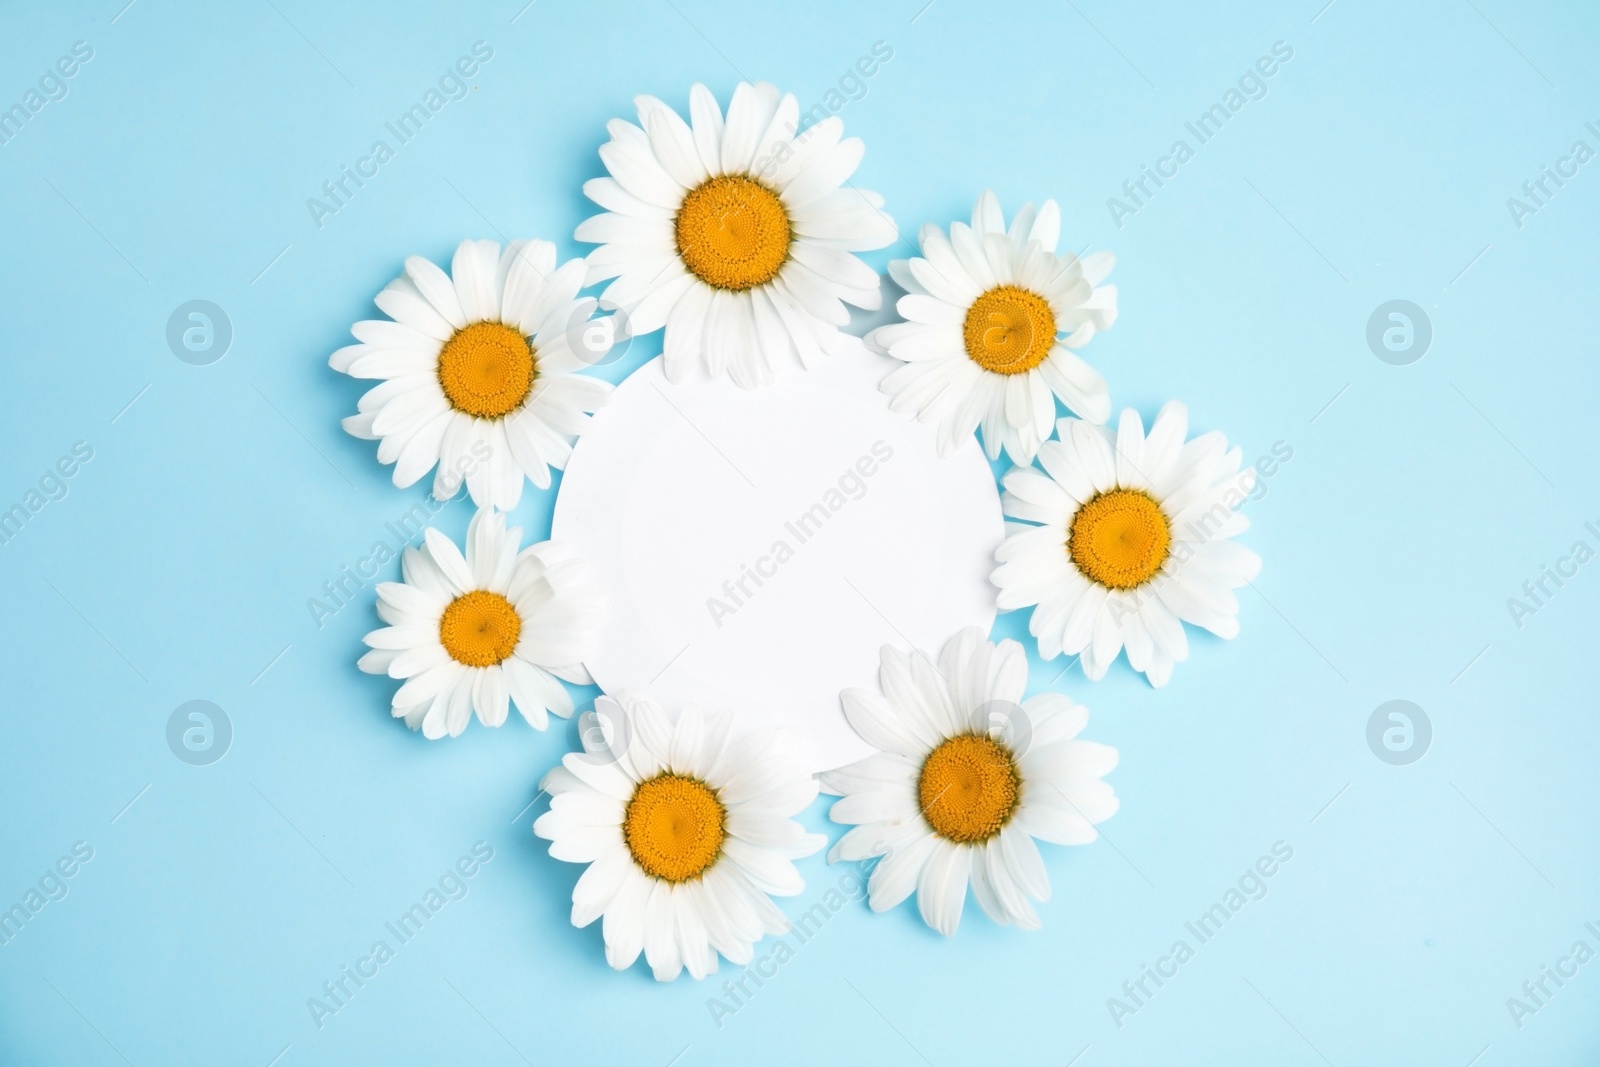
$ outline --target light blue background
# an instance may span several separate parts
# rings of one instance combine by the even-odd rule
[[[1600,120],[1600,11],[1579,2],[1295,3],[845,3],[473,1],[430,16],[400,5],[261,0],[239,5],[115,1],[9,9],[0,19],[0,101],[8,106],[79,39],[95,56],[0,153],[5,306],[0,406],[0,503],[9,506],[80,439],[95,456],[0,554],[7,761],[0,786],[0,905],[10,906],[78,840],[95,856],[0,954],[0,1059],[9,1064],[673,1063],[1386,1064],[1582,1064],[1600,1054],[1600,962],[1592,962],[1517,1029],[1505,1003],[1600,921],[1595,643],[1600,563],[1591,563],[1518,629],[1505,602],[1600,520],[1594,460],[1600,160],[1517,228],[1505,202]],[[985,185],[1012,211],[1024,199],[1059,198],[1066,244],[1115,250],[1123,319],[1088,349],[1121,405],[1150,415],[1173,396],[1255,456],[1292,446],[1244,540],[1266,559],[1231,645],[1205,637],[1161,692],[1118,664],[1101,685],[1035,661],[1032,687],[1060,687],[1092,707],[1089,735],[1120,747],[1120,813],[1091,848],[1045,848],[1055,894],[1037,934],[997,928],[972,906],[953,940],[931,934],[908,905],[885,917],[848,905],[720,1030],[705,1007],[718,985],[608,970],[598,930],[566,921],[576,867],[551,860],[529,832],[539,777],[576,739],[570,723],[540,735],[518,724],[429,745],[386,716],[391,685],[353,668],[373,618],[369,590],[318,630],[305,603],[417,499],[337,426],[363,388],[325,365],[407,254],[445,260],[461,237],[550,237],[568,257],[606,122],[647,91],[681,107],[695,79],[725,97],[740,76],[776,81],[810,106],[880,39],[895,53],[840,114],[869,147],[857,183],[882,192],[907,238],[870,261],[906,254],[916,225],[962,217]],[[451,103],[320,230],[305,205],[479,39],[495,49],[466,99]],[[479,839],[496,858],[321,1030],[305,1005]],[[1253,101],[1119,229],[1105,205],[1278,40],[1295,52]],[[1295,857],[1120,1029],[1106,1005],[1279,840]],[[231,352],[208,368],[180,363],[163,341],[168,314],[194,297],[223,305],[236,329]],[[223,706],[236,733],[222,762],[194,768],[172,757],[163,733],[173,708],[197,697]],[[1432,349],[1410,367],[1380,363],[1364,340],[1374,307],[1410,298],[1433,319]],[[1394,697],[1422,705],[1435,735],[1420,763],[1390,767],[1367,749],[1367,716]],[[804,862],[807,908],[841,877],[818,856]],[[554,495],[530,490],[515,518],[542,536]],[[638,343],[613,378],[659,351],[659,334]],[[439,521],[459,536],[469,508],[456,502]]]

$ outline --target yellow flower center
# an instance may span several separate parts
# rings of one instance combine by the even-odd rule
[[[456,410],[481,418],[500,418],[518,408],[529,395],[537,375],[536,353],[529,341],[515,328],[499,322],[479,321],[456,331],[443,347],[438,360],[437,374],[446,397]]]
[[[932,750],[923,765],[918,782],[919,798],[924,815],[936,833],[947,840],[965,844],[985,841],[999,833],[1016,811],[1020,801],[1021,777],[1010,749],[982,734],[965,734],[948,739]]]
[[[728,290],[746,290],[772,281],[788,258],[792,236],[789,216],[777,194],[749,176],[727,175],[711,178],[686,194],[675,221],[676,244],[681,258],[691,272],[712,287]]]
[[[1130,589],[1144,584],[1157,573],[1168,556],[1171,542],[1170,523],[1157,502],[1146,493],[1135,489],[1115,489],[1098,495],[1085,504],[1072,519],[1067,542],[1068,553],[1079,572],[1100,585],[1115,589]]]
[[[638,785],[626,807],[623,826],[625,841],[636,864],[651,877],[679,884],[699,878],[718,860],[725,835],[726,811],[712,788],[696,778],[665,772]]]
[[[1044,298],[1028,290],[1012,285],[1003,285],[984,292],[970,306],[964,321],[963,338],[968,356],[982,368],[994,373],[1010,375],[1028,372],[1040,365],[1050,353],[1056,343],[1057,329],[1054,313]]]
[[[510,656],[517,645],[522,623],[515,609],[503,595],[484,590],[470,591],[454,600],[445,608],[439,627],[441,643],[449,655],[458,662],[468,666],[485,667],[496,665]]]

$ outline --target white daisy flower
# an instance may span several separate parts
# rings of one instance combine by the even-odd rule
[[[830,116],[796,135],[799,113],[796,98],[767,83],[739,84],[733,94],[725,119],[711,91],[697,83],[690,91],[690,122],[651,95],[635,98],[640,125],[612,119],[600,156],[611,176],[586,181],[583,191],[605,210],[577,227],[576,239],[602,245],[588,256],[588,283],[614,278],[601,299],[628,312],[635,336],[664,327],[663,366],[669,379],[680,381],[695,363],[746,388],[769,381],[794,358],[807,368],[823,355],[861,348],[860,339],[838,330],[850,320],[845,304],[876,310],[881,302],[878,274],[851,252],[883,248],[899,236],[878,195],[846,184],[864,154],[860,139],[841,140],[842,121]]]
[[[1118,811],[1118,801],[1111,786],[1100,779],[1118,763],[1115,748],[1075,738],[1087,722],[1087,711],[1060,693],[1041,693],[1024,700],[1028,669],[1022,645],[1009,639],[994,645],[973,627],[949,639],[936,666],[925,654],[882,648],[879,692],[847,689],[841,698],[845,714],[860,735],[881,752],[822,776],[824,789],[844,796],[830,810],[833,821],[856,825],[829,851],[829,861],[880,857],[867,883],[871,909],[882,912],[897,906],[915,890],[924,922],[946,936],[957,930],[969,882],[978,905],[996,922],[1035,930],[1041,924],[1029,900],[1049,900],[1050,885],[1035,839],[1070,845],[1091,843],[1099,835],[1093,827]]]
[[[1113,253],[1097,252],[1081,259],[1072,253],[1056,254],[1061,216],[1056,202],[1048,199],[1038,211],[1026,204],[1007,230],[995,195],[987,190],[978,197],[970,227],[956,221],[947,235],[935,225],[924,225],[918,237],[922,256],[890,263],[889,274],[907,293],[896,306],[904,321],[871,331],[866,341],[908,364],[887,375],[882,386],[895,410],[915,410],[923,420],[939,419],[941,453],[957,447],[981,425],[989,459],[998,459],[1002,446],[1014,462],[1028,465],[1051,432],[1058,396],[1073,412],[1098,424],[1107,421],[1111,411],[1106,380],[1075,353],[1116,320],[1116,286],[1101,284],[1116,262]]]
[[[707,716],[690,706],[673,725],[653,700],[635,692],[597,699],[595,709],[616,728],[612,743],[618,749],[567,754],[541,783],[551,797],[550,810],[535,821],[534,833],[551,841],[550,854],[559,860],[589,864],[573,889],[572,923],[583,928],[602,916],[606,958],[615,969],[628,969],[643,951],[657,981],[671,981],[685,968],[696,980],[716,971],[718,953],[741,967],[751,962],[754,944],[765,934],[787,933],[790,924],[768,895],[793,896],[805,885],[792,860],[815,853],[827,840],[791,819],[817,797],[818,783],[790,761],[785,747],[774,734],[755,734],[730,742],[727,715]]]
[[[1006,515],[1038,526],[1009,523],[1007,537],[995,553],[1001,565],[991,574],[1003,612],[1036,604],[1029,625],[1044,659],[1077,654],[1089,679],[1100,679],[1125,646],[1130,665],[1158,688],[1169,680],[1174,664],[1188,657],[1185,621],[1228,639],[1238,633],[1238,603],[1233,591],[1258,573],[1260,557],[1229,539],[1248,528],[1248,519],[1236,510],[1253,484],[1254,468],[1240,472],[1241,453],[1215,431],[1185,442],[1188,418],[1184,405],[1172,401],[1162,408],[1146,437],[1138,413],[1125,409],[1115,432],[1074,419],[1061,419],[1057,439],[1043,445],[1038,458],[1044,469],[1015,468],[1003,478],[1002,508]]]
[[[437,465],[432,492],[441,501],[455,495],[464,479],[474,504],[508,510],[520,502],[525,474],[541,490],[551,484],[550,468],[564,469],[574,440],[612,389],[609,383],[579,374],[594,361],[574,353],[569,341],[597,304],[575,296],[584,283],[585,265],[577,259],[557,267],[554,245],[541,240],[513,241],[502,250],[497,242],[465,240],[457,247],[449,275],[424,257],[408,257],[402,274],[374,299],[391,320],[357,321],[351,331],[359,343],[339,349],[330,358],[331,367],[352,377],[384,380],[359,399],[358,414],[342,420],[345,430],[358,438],[379,440],[378,460],[394,466],[393,484],[407,488]]]
[[[580,565],[548,540],[520,550],[522,529],[506,526],[504,516],[488,508],[475,514],[467,533],[465,555],[437,529],[427,528],[423,548],[406,547],[402,557],[403,582],[377,585],[377,613],[387,625],[363,638],[370,649],[357,663],[363,671],[405,680],[392,699],[392,714],[430,739],[461,735],[473,713],[488,728],[504,724],[511,701],[532,727],[545,729],[550,711],[567,718],[574,711],[571,696],[557,678],[576,684],[593,684],[583,662],[591,653],[598,620],[596,594],[583,583]]]

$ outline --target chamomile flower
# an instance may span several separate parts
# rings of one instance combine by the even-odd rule
[[[859,734],[881,752],[821,776],[825,790],[842,795],[829,812],[833,821],[854,825],[829,852],[829,861],[880,858],[868,881],[869,906],[875,911],[891,910],[915,891],[923,921],[944,935],[953,934],[960,920],[969,882],[978,905],[996,922],[1034,929],[1041,924],[1031,902],[1049,899],[1050,885],[1035,839],[1070,845],[1091,843],[1099,834],[1093,827],[1115,813],[1119,804],[1111,786],[1101,780],[1118,762],[1115,748],[1076,738],[1087,721],[1087,711],[1060,693],[1045,692],[1023,700],[1028,667],[1022,645],[1007,639],[995,645],[973,627],[948,640],[936,666],[923,652],[908,653],[886,646],[881,651],[880,692],[846,689],[841,698],[845,715]]]
[[[785,934],[790,925],[768,895],[797,895],[805,884],[791,860],[813,854],[826,842],[822,835],[808,834],[792,817],[817,797],[818,783],[792,762],[777,736],[754,734],[730,743],[727,715],[707,716],[690,706],[673,725],[653,701],[640,693],[598,698],[595,708],[611,725],[610,745],[570,754],[544,778],[543,787],[551,796],[550,810],[536,820],[533,832],[551,842],[549,853],[557,859],[589,865],[573,889],[572,923],[580,928],[602,918],[606,957],[612,968],[627,969],[643,951],[657,981],[671,981],[685,969],[697,980],[717,970],[717,953],[742,966],[751,962],[754,944],[765,934]]]
[[[600,156],[610,175],[585,182],[584,192],[607,211],[581,223],[575,237],[603,246],[589,254],[589,284],[612,278],[601,299],[628,312],[635,335],[664,327],[663,356],[667,378],[678,382],[697,364],[746,388],[766,382],[795,360],[808,368],[824,355],[860,350],[861,340],[838,329],[850,320],[845,304],[875,310],[881,302],[878,274],[852,253],[885,247],[898,236],[879,195],[846,184],[864,154],[860,139],[841,139],[842,122],[832,115],[797,133],[799,110],[796,98],[766,83],[742,83],[735,88],[725,117],[707,87],[697,84],[690,91],[689,122],[654,96],[636,97],[639,125],[612,119]]]
[[[940,423],[939,446],[944,453],[962,443],[981,425],[989,459],[998,459],[1002,446],[1014,462],[1028,465],[1052,431],[1058,397],[1074,412],[1096,424],[1106,422],[1111,411],[1106,380],[1075,353],[1116,320],[1116,286],[1101,284],[1116,262],[1111,252],[1098,252],[1084,257],[1056,252],[1061,218],[1056,202],[1048,199],[1039,210],[1025,204],[1007,229],[994,193],[986,191],[977,200],[970,226],[956,221],[948,233],[926,224],[919,234],[920,257],[890,262],[890,276],[908,293],[896,303],[902,322],[878,328],[866,340],[907,364],[887,375],[882,386],[895,410],[911,410]]]
[[[344,428],[355,437],[379,440],[378,460],[394,466],[393,484],[407,488],[437,465],[432,492],[441,501],[455,494],[464,479],[474,504],[508,510],[520,501],[525,476],[542,490],[551,484],[550,469],[564,469],[574,441],[612,389],[608,383],[579,373],[591,365],[593,355],[574,352],[570,342],[596,307],[594,299],[577,300],[586,268],[580,259],[557,266],[554,246],[545,240],[513,241],[502,250],[497,242],[465,240],[457,247],[449,274],[421,256],[406,259],[403,275],[389,284],[374,301],[391,319],[356,322],[351,331],[359,343],[339,349],[330,358],[331,367],[352,377],[383,380],[359,399],[358,414],[342,420]]]
[[[1038,456],[1043,469],[1015,468],[1003,478],[1002,511],[1011,518],[1038,525],[1011,523],[995,557],[1001,564],[992,574],[1001,611],[1035,605],[1029,624],[1043,658],[1079,654],[1086,677],[1099,680],[1124,647],[1131,666],[1159,688],[1189,652],[1183,623],[1200,626],[1225,639],[1236,636],[1238,603],[1232,590],[1248,582],[1260,570],[1259,556],[1230,540],[1249,526],[1237,509],[1253,484],[1254,470],[1240,471],[1241,453],[1215,431],[1186,441],[1188,415],[1184,405],[1172,401],[1162,408],[1146,436],[1138,413],[1125,409],[1115,432],[1074,419],[1061,419],[1057,439],[1045,443]]]
[[[593,682],[582,661],[591,653],[598,617],[595,594],[582,582],[581,566],[550,541],[521,548],[521,528],[507,527],[502,514],[486,508],[474,515],[467,533],[465,554],[435,528],[426,529],[423,548],[406,547],[402,557],[403,582],[377,585],[377,612],[387,626],[364,637],[371,650],[357,664],[364,671],[405,680],[392,698],[392,714],[430,739],[461,735],[474,712],[484,726],[497,727],[505,722],[511,702],[533,728],[545,729],[549,711],[566,718],[574,711],[571,696],[557,679],[585,685]]]

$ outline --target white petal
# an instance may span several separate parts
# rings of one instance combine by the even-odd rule
[[[949,936],[956,931],[963,910],[973,852],[971,848],[940,840],[935,846],[918,879],[917,893],[919,910],[925,922],[940,933]]]

